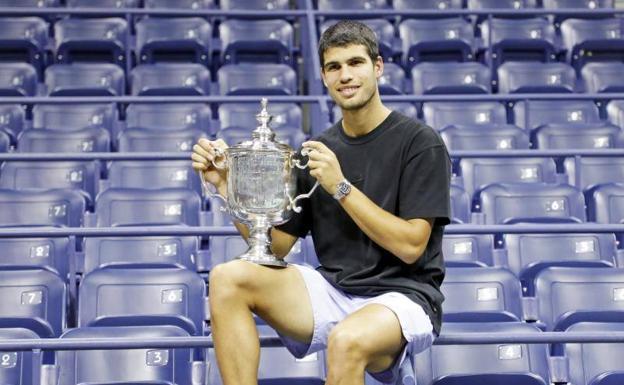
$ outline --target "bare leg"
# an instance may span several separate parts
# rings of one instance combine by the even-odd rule
[[[304,282],[299,272],[292,266],[282,269],[277,269],[258,265],[244,261],[237,260],[216,266],[210,273],[210,305],[212,334],[220,372],[225,385],[256,385],[260,350],[257,332],[252,313],[258,314],[270,325],[281,333],[299,341],[310,342],[313,331],[313,315],[308,293]]]
[[[370,304],[350,315],[333,328],[329,336],[327,356],[328,366],[328,375],[326,385],[364,385],[365,369],[374,372],[378,372],[388,369],[402,350],[406,343],[403,337],[399,321],[394,313],[385,306],[378,304]]]

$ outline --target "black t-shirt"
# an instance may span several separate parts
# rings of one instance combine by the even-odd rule
[[[336,155],[346,179],[384,210],[406,220],[417,218],[436,218],[425,253],[413,264],[406,264],[397,257],[371,240],[355,223],[335,199],[320,186],[309,199],[301,199],[302,213],[293,215],[290,221],[280,226],[281,231],[303,238],[311,231],[320,265],[317,269],[331,284],[347,293],[365,296],[379,295],[391,291],[403,293],[422,307],[431,319],[436,335],[440,332],[442,314],[441,305],[444,299],[440,289],[445,273],[441,244],[444,226],[449,223],[450,213],[449,187],[451,171],[451,163],[443,141],[433,129],[394,111],[369,134],[355,138],[345,135],[340,121],[315,139],[327,145]],[[307,169],[297,173],[297,194],[307,193],[316,182]]]

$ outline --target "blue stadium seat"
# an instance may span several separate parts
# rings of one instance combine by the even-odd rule
[[[95,126],[106,128],[109,132],[114,133],[117,128],[118,116],[118,112],[114,103],[107,104],[88,104],[54,105],[38,104],[33,107],[33,128],[39,128],[66,131],[73,131]]]
[[[261,347],[260,354],[260,359],[258,371],[258,383],[264,385],[279,385],[283,384],[296,385],[321,385],[325,384],[325,356],[324,351],[311,354],[302,359],[296,359],[285,347]],[[209,349],[207,359],[210,364],[210,367],[215,369],[210,371],[208,381],[209,385],[223,385],[217,364],[214,349]],[[276,333],[273,329],[266,325],[257,325],[258,333],[259,337],[277,337]]]
[[[365,10],[384,9],[388,8],[387,0],[367,0],[359,2],[354,2],[347,0],[317,0],[319,10],[329,11],[334,10],[349,10],[360,9]]]
[[[568,51],[568,56],[567,60],[579,71],[585,63],[593,61],[620,61],[624,60],[624,40],[622,36],[622,23],[620,18],[612,18],[610,19],[567,19],[561,23],[561,32],[563,44]]]
[[[295,149],[299,148],[306,139],[306,136],[299,127],[281,127],[274,130],[278,142],[286,144]],[[217,132],[216,137],[222,139],[227,143],[231,145],[250,140],[253,128],[231,127]]]
[[[151,161],[114,161],[110,162],[108,173],[107,187],[114,188],[136,188],[151,189],[174,188],[189,189],[201,195],[201,184],[200,179],[193,170],[188,161],[182,160],[178,161],[160,160],[155,160]]]
[[[45,226],[56,226],[81,227],[83,220],[83,215],[85,211],[85,200],[81,193],[70,190],[53,189],[44,191],[27,191],[0,189],[0,227]]]
[[[92,8],[90,7],[99,8],[135,8],[139,7],[140,0],[66,0],[67,6],[74,8]]]
[[[198,194],[188,189],[164,189],[156,190],[132,188],[110,188],[100,193],[96,199],[96,227],[103,227],[157,225],[180,225],[199,226],[201,201]]]
[[[59,351],[56,356],[59,369],[59,378],[58,385],[97,384],[121,385],[126,384],[144,384],[163,385],[168,384],[191,385],[192,350],[187,348],[177,349],[152,349]],[[115,338],[133,338],[154,339],[172,337],[189,337],[187,332],[175,326],[166,326],[136,327],[89,327],[72,329],[62,335],[61,339],[86,338],[104,339]]]
[[[294,32],[293,26],[285,20],[278,19],[260,20],[249,20],[231,19],[223,22],[219,25],[219,36],[222,44],[221,59],[221,64],[252,63],[284,63],[293,64]]]
[[[283,64],[258,64],[242,63],[240,64],[231,64],[223,66],[217,71],[217,79],[220,95],[297,95],[297,76],[294,70],[290,66]]]
[[[622,298],[624,294],[624,269],[606,267],[589,269],[582,267],[550,267],[540,272],[535,279],[535,290],[537,301],[537,309],[539,319],[548,331],[564,331],[573,324],[584,321],[599,322],[621,322],[624,316],[624,302]]]
[[[526,129],[533,129],[545,124],[558,123],[572,124],[581,123],[595,123],[600,121],[599,112],[597,106],[591,101],[554,100],[552,101],[530,101],[528,112],[524,101],[519,102],[514,105],[513,110],[515,124]],[[526,121],[527,113],[529,116],[529,122]]]
[[[144,0],[144,4],[145,8],[156,8],[185,9],[207,9],[214,8],[215,4],[214,0]]]
[[[145,18],[136,23],[136,45],[141,62],[153,63],[158,62],[191,62],[208,64],[211,52],[212,27],[205,19],[198,17],[182,17],[180,18]]]
[[[31,64],[18,62],[10,63],[4,63],[0,61],[0,96],[36,96],[37,92],[37,83],[38,83],[36,70]],[[2,54],[0,50],[0,58]]]
[[[289,0],[272,0],[268,1],[264,0],[220,0],[220,8],[224,10],[269,10],[286,10],[290,8],[290,4]]]
[[[467,193],[462,187],[455,185],[450,185],[451,211],[451,223],[469,223],[471,220],[471,201],[470,197]]]
[[[71,131],[65,131],[42,129],[31,129],[23,131],[20,135],[17,144],[17,152],[108,152],[111,148],[111,143],[110,134],[105,128],[99,127],[89,127],[87,128]]]
[[[92,204],[99,190],[100,174],[100,165],[98,161],[73,161],[51,162],[29,162],[9,161],[3,163],[0,169],[0,188],[4,189],[27,190],[43,190],[52,188],[61,189],[73,189],[80,193]]]
[[[0,60],[11,62],[24,62],[32,64],[41,73],[45,60],[45,50],[49,39],[48,34],[49,24],[41,18],[37,17],[2,17],[0,20]],[[13,5],[22,5],[28,3],[25,1],[15,1]]]
[[[55,23],[54,28],[56,47],[56,60],[61,63],[84,62],[104,62],[122,64],[126,61],[125,50],[128,33],[127,21],[121,18],[81,19],[60,19]]]
[[[548,62],[554,60],[558,49],[554,26],[546,19],[541,17],[516,19],[494,17],[491,22],[485,19],[480,25],[483,44],[486,50],[491,38],[491,48],[488,53],[487,59],[492,60],[495,67],[506,61],[529,61]]]
[[[137,265],[113,265],[92,271],[83,278],[79,286],[78,327],[95,326],[128,326],[171,325],[180,327],[192,335],[204,335],[204,306],[206,294],[206,284],[196,272],[183,268],[139,264]]]
[[[606,122],[595,123],[557,124],[548,124],[540,127],[532,132],[533,142],[536,148],[541,149],[590,149],[613,148],[621,148],[624,144],[623,132],[620,128]]]
[[[446,271],[446,275],[441,290],[445,297],[443,318],[445,322],[493,322],[520,321],[522,317],[522,306],[521,302],[522,292],[519,280],[507,269],[495,267],[448,267]]]
[[[485,224],[545,223],[580,223],[586,221],[585,205],[583,194],[575,187],[563,184],[531,183],[515,183],[513,184],[493,184],[483,189],[479,197],[481,210],[485,217]]]
[[[511,385],[545,385],[549,384],[548,362],[547,358],[548,350],[546,345],[532,344],[487,344],[483,345],[435,345],[414,357],[414,366],[417,384],[422,385],[495,385],[503,383]],[[529,324],[518,322],[497,322],[495,323],[444,323],[443,328],[443,333],[454,334],[486,333],[490,335],[500,335],[504,336],[520,334],[533,335],[541,332],[538,328]]]
[[[210,94],[210,74],[208,69],[203,65],[196,63],[157,63],[155,64],[143,64],[136,67],[132,70],[130,75],[131,95],[138,95],[149,96],[158,95],[206,95]]]
[[[11,140],[11,144],[15,142],[19,133],[24,129],[25,123],[25,111],[23,107],[19,105],[9,104],[2,104],[0,107],[0,131],[8,135]]]
[[[453,9],[461,9],[463,5],[463,0],[393,0],[392,4],[395,10],[423,10],[436,9],[440,10]]]
[[[394,63],[389,62],[384,64],[384,70],[382,76],[378,80],[379,93],[382,95],[394,95],[403,94],[405,90],[405,72],[402,67]]]
[[[58,64],[47,67],[45,71],[45,83],[48,96],[120,96],[125,94],[125,78],[123,69],[114,64],[106,63],[75,63],[73,64]]]
[[[467,93],[486,94],[491,92],[491,76],[489,68],[483,64],[474,62],[456,63],[440,63],[426,62],[415,65],[411,70],[411,75],[413,86],[412,90],[414,94],[459,94]]]
[[[256,103],[224,103],[218,106],[218,115],[221,129],[226,129],[230,127],[241,127],[254,129],[258,126],[258,122],[255,116],[259,111]],[[296,103],[273,103],[268,106],[268,111],[273,117],[270,123],[271,127],[275,129],[282,127],[296,127],[301,128],[303,125],[302,110]]]
[[[612,385],[624,383],[624,374],[621,363],[621,358],[624,353],[624,345],[620,343],[598,344],[587,343],[583,344],[578,344],[566,343],[564,349],[565,355],[569,363],[569,377],[570,383],[586,385]],[[624,332],[624,323],[580,322],[569,327],[566,332],[572,333],[592,333],[603,334],[620,333]]]
[[[528,134],[517,126],[505,124],[494,124],[490,125],[472,125],[468,126],[456,125],[447,126],[440,131],[440,135],[446,144],[447,148],[454,150],[489,150],[528,149],[530,145]]]
[[[381,18],[373,18],[371,19],[362,19],[358,20],[366,25],[373,30],[378,40],[379,52],[384,60],[386,66],[395,59],[397,53],[398,47],[396,47],[397,40],[394,26],[388,20]],[[330,19],[320,24],[319,31],[321,34],[332,25],[336,23],[336,20]]]
[[[583,191],[588,192],[599,185],[608,183],[617,182],[624,183],[624,160],[620,157],[581,157],[577,159],[573,158],[568,158],[564,160],[564,171],[568,178],[568,183],[576,186]]]
[[[582,68],[581,73],[586,92],[590,93],[609,92],[624,92],[624,63],[618,62],[591,62],[593,63],[588,63]]]
[[[445,263],[447,267],[484,267],[493,265],[494,243],[493,235],[489,234],[476,234],[470,235],[452,234],[448,234],[443,236],[442,246]]]
[[[3,352],[0,356],[0,362],[2,362],[2,369],[0,372],[0,382],[7,384],[26,385],[37,384],[40,371],[41,371],[41,357],[40,353],[34,353],[30,351],[21,351],[19,352]],[[29,330],[21,328],[7,328],[5,329],[0,329],[0,341],[10,339],[35,339],[39,338],[36,334]]]
[[[425,61],[469,61],[474,57],[474,33],[472,25],[460,16],[455,18],[433,19],[410,19],[403,21],[399,24],[399,35],[402,40],[403,61],[405,68],[409,69],[417,63]]]
[[[0,153],[8,152],[11,146],[11,140],[10,136],[6,133],[2,131],[0,131]]]
[[[196,129],[202,132],[210,133],[211,117],[211,111],[209,106],[205,104],[189,103],[179,103],[173,104],[156,103],[152,104],[130,104],[126,110],[126,126],[129,128],[135,128],[152,129],[162,131],[172,131],[192,129]]]
[[[561,21],[571,18],[584,18],[586,19],[591,18],[600,19],[606,17],[603,15],[592,15],[592,11],[601,8],[614,8],[614,0],[542,0],[543,8],[548,9],[560,10],[573,9],[582,9],[582,12],[565,15],[553,15],[549,17],[553,23],[557,26],[561,25]]]
[[[76,247],[75,242],[71,241],[70,238],[64,238],[12,238],[0,239],[0,269],[17,267],[36,268],[46,269],[55,273],[64,279],[67,279],[69,260],[73,255]]]
[[[0,294],[3,299],[0,303],[0,330],[7,328],[22,328],[31,330],[41,337],[59,337],[66,325],[65,317],[66,303],[66,288],[63,279],[53,272],[43,269],[26,269],[18,268],[12,270],[5,268],[0,271]]]
[[[157,129],[128,128],[121,132],[118,139],[118,151],[123,152],[187,152],[191,151],[193,145],[201,138],[208,138],[206,132],[196,129],[188,129],[177,131],[165,131]]]
[[[534,183],[538,182],[555,183],[557,180],[556,165],[553,159],[549,158],[462,158],[459,163],[464,188],[471,197],[477,198],[481,190],[491,184],[496,183]]]
[[[624,100],[612,100],[607,104],[607,108],[608,120],[618,127],[623,128],[624,126]]]
[[[497,102],[427,102],[423,104],[423,113],[425,122],[435,129],[439,130],[449,125],[464,124],[462,125],[483,124],[507,124],[507,117],[504,105]]]
[[[619,224],[624,223],[624,183],[605,183],[595,187],[587,193],[587,204],[588,220],[594,222],[605,224]]]
[[[558,92],[567,93],[573,93],[576,89],[576,74],[573,68],[567,64],[563,63],[515,62],[506,62],[499,66],[497,70],[498,84],[498,93],[554,93]]]
[[[193,236],[173,237],[159,236],[161,237],[118,237],[96,238],[86,238],[84,245],[84,273],[86,274],[99,268],[129,264],[143,264],[148,265],[153,264],[186,268],[192,271],[196,269],[196,257],[199,246],[199,239]]]
[[[508,260],[508,267],[521,281],[524,295],[534,296],[534,280],[536,275],[544,269],[553,266],[584,267],[612,267],[614,263],[614,258],[616,251],[616,240],[614,234],[601,233],[597,234],[505,234],[503,238]]]

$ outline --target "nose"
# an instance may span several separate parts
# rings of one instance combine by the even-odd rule
[[[349,83],[352,79],[353,77],[348,65],[347,67],[346,65],[344,66],[342,66],[340,73],[340,79],[341,83]]]

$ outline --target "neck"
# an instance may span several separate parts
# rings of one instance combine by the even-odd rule
[[[392,111],[382,104],[378,94],[377,94],[364,106],[355,110],[342,110],[343,117],[342,126],[346,135],[352,137],[357,137],[365,135],[372,131],[384,121],[391,112]]]

